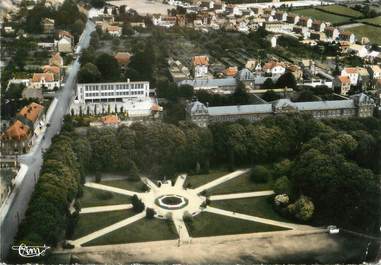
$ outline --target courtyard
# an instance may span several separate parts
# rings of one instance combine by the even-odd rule
[[[81,208],[79,221],[69,241],[75,248],[154,241],[173,240],[173,244],[180,246],[192,243],[192,239],[208,237],[232,235],[279,232],[303,232],[318,231],[319,229],[306,225],[296,224],[279,215],[272,207],[273,194],[272,183],[253,183],[249,178],[250,169],[242,169],[231,172],[224,170],[213,170],[208,174],[188,176],[184,174],[178,176],[174,181],[168,180],[154,182],[148,178],[142,177],[140,181],[133,181],[126,179],[103,180],[98,183],[92,182],[85,183],[84,196],[80,199]],[[141,212],[134,211],[131,197],[135,196],[144,203],[145,209]],[[153,209],[155,218],[147,218],[147,209]]]

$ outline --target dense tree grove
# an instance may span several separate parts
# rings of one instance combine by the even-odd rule
[[[253,167],[252,181],[274,180],[274,189],[280,201],[288,200],[284,209],[295,218],[301,221],[311,220],[314,224],[333,224],[370,233],[376,233],[379,228],[380,213],[381,131],[381,120],[373,118],[319,121],[307,115],[293,115],[268,117],[256,124],[241,120],[233,123],[217,123],[207,128],[201,128],[186,122],[180,122],[178,126],[159,122],[144,123],[134,123],[130,127],[108,128],[88,128],[86,135],[75,133],[76,121],[67,117],[62,134],[54,139],[52,146],[44,156],[44,164],[25,218],[20,227],[17,243],[26,242],[31,245],[46,243],[53,245],[63,238],[65,229],[69,235],[77,215],[69,215],[69,204],[81,194],[81,183],[86,172],[121,172],[135,180],[141,172],[154,178],[171,177],[181,172],[206,173],[210,167],[227,166],[232,169],[236,167]]]

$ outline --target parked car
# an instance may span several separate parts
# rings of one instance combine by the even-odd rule
[[[328,233],[331,234],[338,234],[340,231],[341,230],[334,225],[329,225],[327,228]]]

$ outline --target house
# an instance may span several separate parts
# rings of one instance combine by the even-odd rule
[[[70,39],[71,41],[72,46],[74,43],[74,37],[70,32],[62,30],[61,30],[59,31],[58,32],[58,39],[60,39],[64,37],[66,37]]]
[[[368,68],[370,75],[371,79],[381,79],[381,67],[378,65],[370,65]]]
[[[4,28],[3,28],[5,33],[10,33],[8,34],[13,33],[15,32],[15,31],[12,26],[4,26]]]
[[[333,84],[335,92],[336,92],[342,95],[347,95],[350,89],[351,83],[350,78],[347,76],[339,76],[334,79]]]
[[[363,88],[369,88],[371,84],[370,74],[369,73],[367,69],[363,67],[357,67],[359,78],[359,82]]]
[[[252,72],[255,68],[257,64],[257,60],[255,59],[252,58],[248,59],[245,65],[245,68],[251,70]]]
[[[111,114],[103,116],[102,116],[99,121],[94,122],[90,122],[90,126],[93,127],[117,127],[120,125],[121,121],[117,115],[115,114]]]
[[[312,27],[312,23],[313,23],[312,19],[308,17],[300,17],[298,23],[299,26],[310,28]]]
[[[292,24],[296,24],[294,25],[298,24],[300,17],[298,15],[294,14],[288,14],[287,19],[287,23]]]
[[[43,18],[41,22],[42,30],[43,33],[46,34],[50,34],[54,33],[55,27],[55,21],[54,19],[44,18]]]
[[[110,25],[109,24],[106,28],[106,32],[108,32],[111,36],[116,37],[121,37],[122,33],[122,28],[118,26]]]
[[[340,35],[340,33],[338,29],[334,27],[327,27],[324,29],[324,33],[325,32],[327,37],[332,40],[333,40],[333,41],[338,39]]]
[[[311,31],[310,34],[310,38],[314,40],[322,41],[326,41],[326,34],[323,32],[315,31]]]
[[[177,17],[175,16],[167,16],[157,15],[153,15],[152,18],[152,22],[154,26],[159,26],[169,28],[175,26],[177,22]]]
[[[181,27],[185,27],[186,25],[186,16],[184,15],[176,15],[176,24]]]
[[[353,33],[349,32],[341,32],[339,36],[340,40],[344,41],[348,41],[351,44],[355,43],[355,35]]]
[[[287,21],[287,12],[277,11],[275,14],[275,19],[277,19],[279,21],[283,21],[283,22]]]
[[[51,58],[49,60],[49,65],[54,66],[56,66],[62,68],[64,64],[63,59],[60,55],[60,54],[61,53],[57,52],[53,54],[52,54]]]
[[[58,52],[67,53],[71,53],[73,52],[72,41],[69,37],[65,36],[64,36],[57,42],[57,46]]]
[[[33,145],[34,141],[41,132],[44,127],[45,123],[44,107],[42,105],[32,102],[32,103],[22,108],[16,115],[15,119],[9,127],[1,136],[1,146],[3,151],[7,154],[17,154],[24,153]]]
[[[356,67],[345,67],[341,72],[341,76],[345,76],[349,77],[350,81],[351,81],[351,85],[357,86],[359,77],[358,70]]]
[[[225,73],[225,76],[229,77],[233,77],[238,73],[238,69],[235,65],[234,67],[229,67],[226,69],[224,75]]]
[[[273,76],[279,76],[285,73],[285,69],[286,70],[283,64],[280,63],[275,61],[271,61],[266,63],[265,63],[262,69],[266,74],[270,74]]]
[[[208,70],[209,60],[208,56],[194,56],[192,59],[193,70],[194,76],[195,78],[199,78],[206,77],[208,74]]]
[[[319,32],[324,32],[324,31],[326,27],[326,23],[323,22],[318,20],[314,20],[312,23],[312,29]]]
[[[365,58],[368,54],[368,51],[365,45],[353,44],[351,44],[348,50],[350,52],[352,52],[357,56],[361,58]]]
[[[144,21],[140,22],[131,22],[129,23],[132,28],[146,28],[146,25]]]
[[[48,65],[44,65],[43,68],[43,72],[46,73],[52,73],[54,76],[54,80],[58,80],[59,81],[61,77],[61,69],[59,67],[55,66]]]
[[[310,30],[306,27],[297,26],[293,26],[292,31],[296,33],[296,34],[300,34],[304,39],[306,39],[310,37]]]
[[[37,88],[45,88],[49,90],[52,90],[59,87],[59,83],[58,80],[55,80],[54,75],[53,73],[34,73],[32,78],[31,85],[32,87]]]
[[[126,52],[118,52],[114,57],[117,61],[121,68],[121,69],[125,70],[126,69],[132,55],[130,53]]]
[[[292,74],[293,74],[296,80],[300,80],[303,76],[303,72],[300,66],[293,64],[287,64],[286,66],[286,70]]]
[[[347,53],[348,53],[349,47],[350,47],[350,43],[347,41],[339,41],[339,45],[340,53],[344,54]]]

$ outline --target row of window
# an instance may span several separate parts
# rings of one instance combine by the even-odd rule
[[[142,89],[144,88],[144,84],[143,83],[139,83],[135,84],[133,83],[131,84],[119,84],[113,85],[115,84],[105,85],[85,85],[85,91],[89,91],[108,90],[112,90],[117,89],[115,90],[130,89]]]
[[[132,92],[126,91],[122,91],[124,92],[102,92],[100,93],[98,92],[91,93],[87,93],[86,92],[85,97],[89,97],[106,96],[118,96],[135,95],[144,95],[144,91],[130,91]]]

